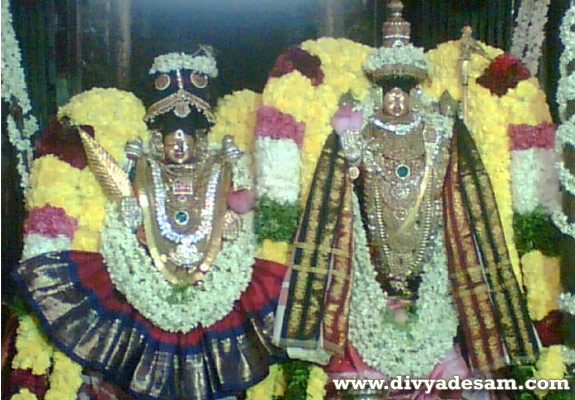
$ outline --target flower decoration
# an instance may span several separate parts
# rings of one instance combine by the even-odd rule
[[[86,156],[79,136],[77,132],[77,128],[66,126],[56,119],[53,119],[42,133],[42,136],[35,142],[35,159],[50,154],[54,155],[60,160],[68,163],[74,167],[82,170],[87,164]],[[94,131],[92,126],[84,125],[79,127],[87,132],[90,136],[94,137]]]
[[[535,147],[545,149],[553,149],[554,145],[556,126],[551,123],[544,121],[535,126],[527,124],[510,124],[508,128],[508,132],[510,140],[510,150],[526,150]]]
[[[305,129],[305,124],[297,121],[290,115],[282,112],[273,107],[262,105],[257,112],[257,123],[253,134],[257,137],[270,137],[274,139],[292,139],[300,149],[303,142],[303,137]]]
[[[216,123],[210,131],[209,138],[210,142],[219,145],[225,135],[233,134],[235,143],[242,149],[247,151],[251,151],[253,147],[253,134],[256,124],[256,111],[261,103],[261,95],[249,90],[241,90],[225,96],[219,100],[215,109],[215,115]]]
[[[542,379],[548,380],[553,379],[562,379],[567,371],[566,365],[562,362],[562,346],[555,345],[544,349],[536,364],[536,370],[534,373],[534,378],[539,380]],[[540,398],[544,397],[547,391],[537,389],[533,392]]]
[[[30,392],[30,390],[26,388],[22,389],[17,393],[13,395],[10,399],[13,400],[36,400],[38,399],[34,393]]]
[[[24,234],[39,234],[53,238],[59,235],[64,235],[72,239],[78,224],[76,219],[69,216],[65,213],[64,209],[46,204],[45,206],[31,210],[28,214],[24,227]]]
[[[529,70],[518,60],[508,53],[504,53],[496,57],[486,70],[482,76],[477,79],[477,83],[484,87],[489,89],[492,93],[501,96],[505,95],[510,88],[515,88],[520,81],[527,79],[531,76]]]
[[[17,169],[21,179],[20,185],[25,192],[29,186],[29,162],[32,157],[31,137],[38,131],[38,123],[36,118],[31,112],[31,105],[27,89],[20,48],[13,25],[13,20],[8,1],[1,3],[1,46],[3,50],[1,54],[1,99],[6,102],[8,112],[6,119],[8,139],[17,151]]]
[[[46,392],[48,383],[46,375],[37,375],[33,374],[31,369],[16,369],[10,372],[10,382],[11,386],[18,387],[20,393],[28,391],[32,395],[43,397]],[[18,398],[16,394],[12,399]],[[24,398],[27,394],[23,394]]]
[[[558,308],[558,296],[562,289],[560,277],[560,263],[558,258],[544,256],[540,251],[531,251],[521,258],[523,266],[524,282],[527,289],[527,303],[529,312],[532,319],[538,321],[544,318],[550,312]]]
[[[318,56],[314,56],[300,47],[301,46],[294,45],[289,48],[277,58],[273,68],[269,73],[269,77],[280,77],[289,73],[295,70],[299,71],[303,75],[310,79],[312,86],[317,86],[323,83],[324,74],[321,68],[321,60]]]
[[[560,328],[562,321],[563,317],[563,313],[558,310],[551,310],[544,318],[539,321],[536,321],[534,324],[542,344],[546,347],[553,345],[558,345],[563,343],[562,333]]]

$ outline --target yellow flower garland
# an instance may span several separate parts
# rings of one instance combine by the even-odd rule
[[[567,371],[567,369],[562,360],[562,346],[558,345],[554,345],[544,349],[536,364],[536,370],[534,373],[534,379],[538,380],[543,379],[547,380],[552,379],[562,379]],[[539,398],[543,398],[547,394],[548,390],[541,390],[537,389],[533,391]]]
[[[540,251],[533,251],[524,255],[521,259],[523,268],[524,280],[527,291],[527,303],[530,315],[532,319],[537,321],[543,319],[549,312],[558,308],[558,295],[562,292],[562,288],[560,276],[560,260],[557,258],[544,256]]]
[[[38,322],[30,315],[26,315],[19,320],[19,324],[17,332],[17,337],[15,346],[17,352],[13,360],[12,365],[13,369],[31,369],[34,375],[45,375],[51,365],[51,358],[54,351],[52,346],[44,335],[40,330],[38,326]]]
[[[261,103],[261,95],[249,90],[241,90],[225,96],[219,100],[215,112],[216,123],[210,132],[210,142],[219,144],[225,135],[233,135],[236,143],[239,147],[247,151],[251,151],[253,146],[253,133],[256,123],[256,112]]]
[[[73,361],[60,351],[54,351],[54,367],[49,379],[50,387],[46,393],[44,400],[75,400],[77,396],[77,393],[82,384],[82,367]]]
[[[510,158],[507,130],[509,124],[524,123],[534,125],[544,121],[551,122],[551,118],[544,93],[539,87],[536,79],[532,78],[520,82],[516,88],[510,89],[506,95],[499,97],[493,94],[487,89],[477,84],[476,80],[488,66],[490,61],[473,53],[470,64],[469,94],[470,106],[468,125],[492,182],[513,268],[520,283],[521,279],[519,257],[514,242],[512,198],[511,191]],[[458,72],[460,52],[459,41],[447,42],[428,52],[427,57],[430,66],[429,71],[431,80],[423,89],[437,100],[446,89],[457,100],[461,100],[461,91]],[[501,54],[501,50],[483,44],[482,46],[491,57]]]
[[[27,198],[27,209],[41,207],[47,204],[62,208],[78,221],[78,228],[73,239],[72,250],[99,251],[99,231],[103,222],[106,198],[99,184],[89,168],[81,170],[75,168],[51,155],[47,155],[33,161],[31,169],[31,188]],[[94,129],[95,139],[121,163],[124,146],[127,141],[139,138],[146,141],[149,135],[143,119],[145,109],[142,103],[131,93],[114,89],[95,88],[73,97],[68,104],[60,108],[58,114],[59,118],[68,117],[73,125],[91,125]]]
[[[13,395],[10,400],[37,400],[37,396],[29,391],[29,389],[25,388],[24,389],[20,389],[19,392]]]
[[[277,364],[271,366],[268,376],[261,382],[247,389],[246,394],[246,400],[261,400],[272,399],[275,397],[280,397],[284,395],[285,389],[285,380],[282,366]]]
[[[367,46],[345,39],[321,38],[304,42],[301,48],[320,58],[324,79],[322,84],[314,87],[309,79],[296,70],[279,78],[269,78],[262,95],[262,103],[278,109],[282,112],[292,115],[297,122],[303,122],[306,126],[301,156],[301,167],[300,202],[305,204],[318,159],[325,140],[332,131],[331,118],[338,108],[339,97],[349,91],[357,100],[365,97],[370,87],[369,81],[363,73],[362,65],[371,48]],[[288,263],[292,246],[283,242],[265,241],[260,250],[258,257],[284,263]]]

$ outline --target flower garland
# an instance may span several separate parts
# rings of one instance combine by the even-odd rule
[[[345,39],[322,38],[303,42],[299,49],[290,49],[288,52],[291,58],[284,56],[275,76],[269,79],[262,94],[262,114],[259,121],[263,127],[256,126],[256,132],[266,133],[259,136],[255,143],[267,136],[277,141],[292,140],[297,147],[297,154],[293,154],[290,162],[271,146],[287,148],[287,144],[274,144],[272,140],[262,141],[260,146],[255,150],[255,156],[258,161],[258,180],[269,182],[278,181],[272,186],[280,190],[267,190],[279,204],[295,210],[297,203],[301,205],[305,203],[319,156],[325,140],[332,131],[330,120],[338,108],[338,102],[342,94],[349,92],[356,101],[365,98],[371,86],[363,72],[362,65],[371,48]],[[275,240],[265,239],[262,243],[258,256],[262,258],[287,263],[291,254],[289,240]],[[288,162],[290,171],[286,171],[284,162]],[[283,132],[291,132],[291,140]],[[277,162],[277,157],[284,157],[282,162]],[[294,172],[299,164],[299,176]],[[305,129],[302,136],[299,126]],[[279,125],[279,129],[274,128],[276,121]],[[321,64],[317,66],[317,57]]]
[[[192,55],[174,52],[166,54],[156,57],[149,71],[150,74],[159,73],[168,73],[180,69],[196,71],[205,74],[212,78],[216,78],[219,75],[215,58],[211,54],[203,55],[196,55],[204,50],[202,47],[199,51]]]
[[[45,400],[74,400],[82,383],[82,367],[62,353],[54,349],[40,329],[37,321],[30,315],[26,315],[20,318],[16,343],[17,352],[12,363],[12,369],[30,369],[33,375],[46,375],[52,366],[52,369],[49,380],[50,385],[44,397]],[[12,396],[11,400],[37,399],[36,395],[30,392],[28,388],[24,388]]]
[[[558,258],[554,257],[547,257],[539,251],[531,251],[523,256],[521,260],[523,268],[524,280],[526,287],[531,288],[537,287],[539,290],[527,290],[527,301],[529,313],[532,320],[537,321],[541,320],[550,313],[549,312],[558,308],[558,296],[562,289],[560,274],[560,262]]]
[[[14,118],[13,114],[9,112],[7,116],[7,131],[10,142],[16,150],[17,164],[17,169],[21,179],[20,184],[25,193],[29,187],[29,165],[32,158],[33,151],[31,143],[31,138],[39,129],[37,120],[31,112],[31,105],[26,85],[19,44],[14,31],[12,17],[8,1],[3,1],[1,7],[2,20],[1,25],[1,44],[3,50],[1,56],[1,69],[2,73],[1,86],[2,99],[8,104],[8,108],[20,108],[22,116],[21,129]]]
[[[570,293],[566,292],[564,292],[559,295],[558,302],[560,303],[558,308],[565,312],[566,313],[575,316],[575,294]]]
[[[532,75],[536,75],[538,70],[539,61],[541,56],[541,48],[545,35],[544,29],[548,18],[547,13],[551,0],[523,0],[521,4],[516,21],[516,26],[513,33],[512,44],[510,52],[527,66]]]
[[[238,299],[250,281],[256,246],[252,228],[253,224],[253,213],[247,213],[240,216],[242,220],[242,229],[237,239],[233,242],[224,242],[201,288],[187,286],[178,302],[173,301],[173,287],[155,267],[146,252],[139,244],[135,235],[122,221],[115,204],[108,204],[105,226],[102,231],[101,252],[108,267],[111,279],[117,290],[124,294],[130,304],[157,326],[170,332],[187,332],[200,324],[209,326],[221,319],[232,310],[234,301]]]
[[[388,47],[382,47],[372,50],[369,54],[364,63],[364,70],[370,74],[388,66],[394,66],[399,64],[404,65],[408,65],[420,70],[427,70],[428,68],[423,49],[414,46],[411,44]]]
[[[575,72],[569,70],[569,66],[575,58],[575,32],[571,31],[575,23],[575,5],[571,4],[564,17],[560,29],[560,37],[564,46],[564,50],[560,58],[560,67],[561,77],[558,83],[557,95],[556,99],[559,107],[559,111],[562,122],[556,133],[556,138],[555,149],[560,155],[564,147],[568,145],[575,149],[575,115],[567,115],[567,105],[569,101],[575,100]],[[563,161],[559,160],[556,165],[559,171],[559,178],[561,185],[571,196],[575,196],[575,178],[566,167]],[[570,236],[575,239],[575,222],[570,222],[565,214],[558,210],[552,214],[553,221],[560,230],[565,234]]]
[[[436,364],[442,360],[453,347],[453,341],[457,331],[458,322],[450,293],[447,269],[447,261],[443,239],[443,235],[439,234],[433,240],[433,254],[423,267],[423,278],[419,288],[414,319],[408,321],[405,327],[398,327],[384,318],[389,312],[386,297],[375,278],[376,272],[371,264],[366,235],[359,218],[354,218],[355,251],[353,261],[354,265],[353,294],[351,302],[349,331],[350,339],[360,354],[364,362],[388,376],[408,375],[413,376],[427,376]],[[353,215],[360,216],[359,201],[354,195],[353,206]]]

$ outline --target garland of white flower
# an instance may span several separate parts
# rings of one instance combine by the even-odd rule
[[[567,117],[567,102],[571,100],[575,100],[575,71],[569,71],[568,66],[575,58],[575,33],[571,30],[575,23],[575,5],[572,3],[565,15],[560,28],[560,38],[565,48],[560,58],[560,71],[562,76],[558,83],[557,100],[560,116],[563,122],[561,126],[557,129],[556,136],[555,148],[558,153],[562,154],[564,146],[568,145],[575,148],[575,114]],[[575,178],[566,167],[563,161],[559,161],[557,165],[561,185],[570,195],[575,196]],[[570,223],[567,216],[561,211],[557,211],[552,214],[552,219],[556,226],[565,234],[570,236],[575,239],[575,223]]]
[[[542,44],[545,37],[545,33],[544,28],[548,18],[548,9],[551,0],[522,0],[517,19],[517,25],[514,31],[512,41],[511,54],[522,61],[530,71],[531,75],[535,76],[538,70]]]
[[[353,261],[354,275],[349,328],[350,340],[357,349],[364,362],[388,376],[409,375],[413,377],[427,376],[434,366],[442,360],[453,347],[453,340],[456,334],[458,322],[450,293],[447,271],[447,262],[442,235],[438,234],[433,241],[433,256],[423,267],[423,276],[418,293],[415,318],[407,323],[407,328],[397,328],[391,323],[385,323],[384,318],[387,311],[387,300],[376,279],[376,272],[371,264],[366,235],[359,217],[354,219],[355,250]],[[354,216],[360,215],[358,198],[354,196],[353,203]]]
[[[559,305],[559,309],[560,309],[566,313],[575,316],[575,294],[566,292],[564,292],[559,295],[558,301]]]
[[[180,69],[190,70],[200,72],[205,74],[212,78],[218,77],[218,71],[216,61],[213,57],[202,55],[200,56],[174,52],[158,56],[154,60],[153,64],[148,73],[153,74],[158,72],[163,73],[168,73]]]
[[[1,96],[8,104],[20,107],[22,111],[22,129],[19,129],[11,113],[7,116],[7,128],[9,140],[17,152],[17,167],[21,180],[20,185],[25,192],[29,188],[29,164],[32,158],[33,151],[30,138],[38,131],[38,124],[36,119],[31,113],[31,107],[24,75],[19,44],[14,31],[12,20],[12,15],[9,9],[9,1],[3,1],[1,12],[2,36],[1,69],[2,73]]]
[[[256,249],[255,236],[252,229],[253,219],[252,211],[241,216],[242,229],[237,239],[231,243],[225,241],[204,281],[202,288],[188,287],[188,297],[176,304],[169,300],[173,292],[173,288],[156,268],[144,249],[139,245],[135,235],[122,222],[115,204],[110,204],[107,209],[107,216],[101,236],[101,251],[107,264],[111,279],[117,289],[126,296],[127,301],[156,326],[171,332],[187,332],[200,324],[207,327],[216,322],[232,311],[234,302],[239,298],[250,282]]]
[[[257,174],[258,178],[257,189],[259,197],[267,196],[272,200],[281,205],[292,205],[297,203],[299,194],[300,182],[300,174],[301,162],[300,151],[294,141],[290,139],[276,139],[269,137],[259,137],[255,139],[254,150],[257,155]]]
[[[26,260],[44,253],[70,250],[72,247],[72,241],[68,236],[61,234],[54,237],[49,237],[42,234],[33,233],[31,234],[27,234],[24,238],[24,244],[22,254],[22,261]]]

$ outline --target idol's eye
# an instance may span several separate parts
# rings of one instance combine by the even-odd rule
[[[207,76],[200,73],[194,72],[193,71],[190,75],[191,82],[192,82],[194,86],[201,89],[205,88],[208,84],[208,78]]]
[[[164,90],[169,87],[170,83],[170,78],[169,76],[165,74],[160,74],[155,80],[154,84],[156,89],[160,90]]]

